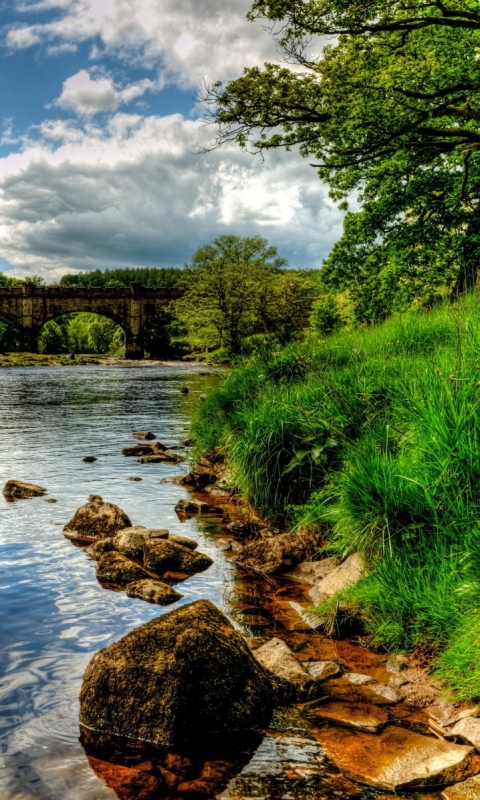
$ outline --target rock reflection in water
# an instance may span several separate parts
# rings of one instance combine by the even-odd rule
[[[225,737],[210,736],[207,740],[191,742],[170,752],[166,752],[145,743],[97,733],[81,728],[80,740],[92,769],[117,795],[120,800],[178,800],[189,797],[207,800],[223,792],[231,780],[249,762],[262,739],[261,733],[254,733]]]

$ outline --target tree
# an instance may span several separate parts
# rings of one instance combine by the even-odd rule
[[[353,191],[362,204],[363,239],[359,242],[348,279],[355,283],[370,265],[365,259],[393,260],[399,274],[413,270],[419,274],[432,257],[454,271],[453,291],[462,291],[475,284],[480,256],[480,7],[472,0],[412,0],[408,3],[379,0],[353,4],[342,0],[255,0],[249,18],[266,17],[277,29],[277,42],[292,67],[270,64],[245,70],[243,75],[224,86],[216,83],[207,98],[215,104],[214,119],[221,124],[218,145],[233,138],[242,146],[261,150],[298,147],[303,156],[312,158],[320,175],[331,184],[331,196],[345,207]]]
[[[186,266],[186,293],[175,305],[176,314],[185,327],[192,344],[198,347],[216,348],[224,347],[232,356],[242,351],[246,337],[255,333],[277,333],[281,335],[299,323],[297,295],[303,290],[302,300],[305,308],[309,301],[305,277],[295,277],[293,273],[281,272],[288,262],[279,256],[276,248],[260,237],[241,238],[232,235],[218,237],[212,244],[203,246],[194,254],[191,264]],[[294,307],[285,308],[289,297],[296,302]],[[285,290],[280,301],[280,286]]]

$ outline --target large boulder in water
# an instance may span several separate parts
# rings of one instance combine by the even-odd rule
[[[63,530],[65,536],[70,539],[81,539],[87,541],[95,541],[101,539],[114,537],[118,531],[127,527],[131,527],[131,521],[125,512],[116,505],[105,501],[98,495],[90,495],[87,503],[79,508],[72,519],[65,526]]]
[[[3,495],[8,499],[21,499],[44,495],[47,491],[45,488],[29,483],[12,479],[7,481],[3,490]]]
[[[80,696],[80,723],[91,730],[150,742],[168,748],[185,741],[215,733],[227,733],[260,728],[268,724],[273,706],[273,696],[270,683],[262,667],[256,662],[242,637],[219,610],[210,601],[200,600],[154,619],[129,633],[118,641],[95,654],[86,670]]]
[[[96,575],[99,581],[103,583],[112,583],[120,586],[124,586],[132,582],[144,579],[148,579],[150,576],[141,566],[120,553],[114,552],[107,552],[99,558],[96,568]]]
[[[115,537],[113,541],[113,549],[121,553],[130,558],[141,560],[143,559],[143,550],[145,541],[149,539],[167,539],[170,533],[167,529],[153,529],[140,526],[122,529]]]

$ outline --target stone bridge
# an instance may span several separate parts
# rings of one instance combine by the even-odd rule
[[[123,328],[125,335],[125,357],[131,359],[140,359],[144,357],[144,334],[149,321],[160,315],[171,301],[181,296],[181,290],[170,288],[149,288],[134,284],[127,288],[109,288],[95,287],[91,288],[55,286],[51,287],[39,287],[25,282],[22,286],[10,288],[0,287],[0,315],[12,323],[20,332],[22,350],[34,353],[38,352],[38,339],[41,328],[48,321],[67,313],[78,312],[87,312],[99,314],[113,320]]]

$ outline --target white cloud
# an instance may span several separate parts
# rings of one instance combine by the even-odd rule
[[[123,59],[126,63],[160,68],[181,87],[202,87],[203,83],[235,76],[247,65],[255,65],[276,57],[275,43],[260,23],[248,23],[245,18],[250,5],[249,0],[175,0],[41,0],[34,5],[36,10],[58,11],[57,15],[42,24],[16,24],[8,29],[4,40],[6,47],[20,49],[43,43],[47,48],[72,47],[82,42],[93,41],[92,55],[97,59],[104,53]],[[95,43],[100,40],[100,47]]]
[[[340,233],[341,216],[331,203],[314,170],[293,154],[271,153],[265,163],[241,152],[233,145],[219,151],[196,155],[212,133],[200,123],[176,115],[160,117],[115,113],[104,130],[89,122],[82,128],[71,121],[44,123],[39,142],[27,142],[22,152],[0,159],[0,255],[16,266],[15,274],[42,273],[51,280],[67,271],[121,265],[180,265],[189,259],[197,247],[226,232],[247,235],[259,233],[270,240],[296,265],[317,267]]]
[[[87,70],[83,69],[64,81],[61,96],[55,101],[55,105],[67,110],[71,110],[81,115],[93,115],[99,112],[108,112],[115,111],[121,104],[128,103],[141,96],[146,92],[156,88],[153,81],[146,79],[130,84],[122,89],[118,89],[109,77],[92,78]]]

